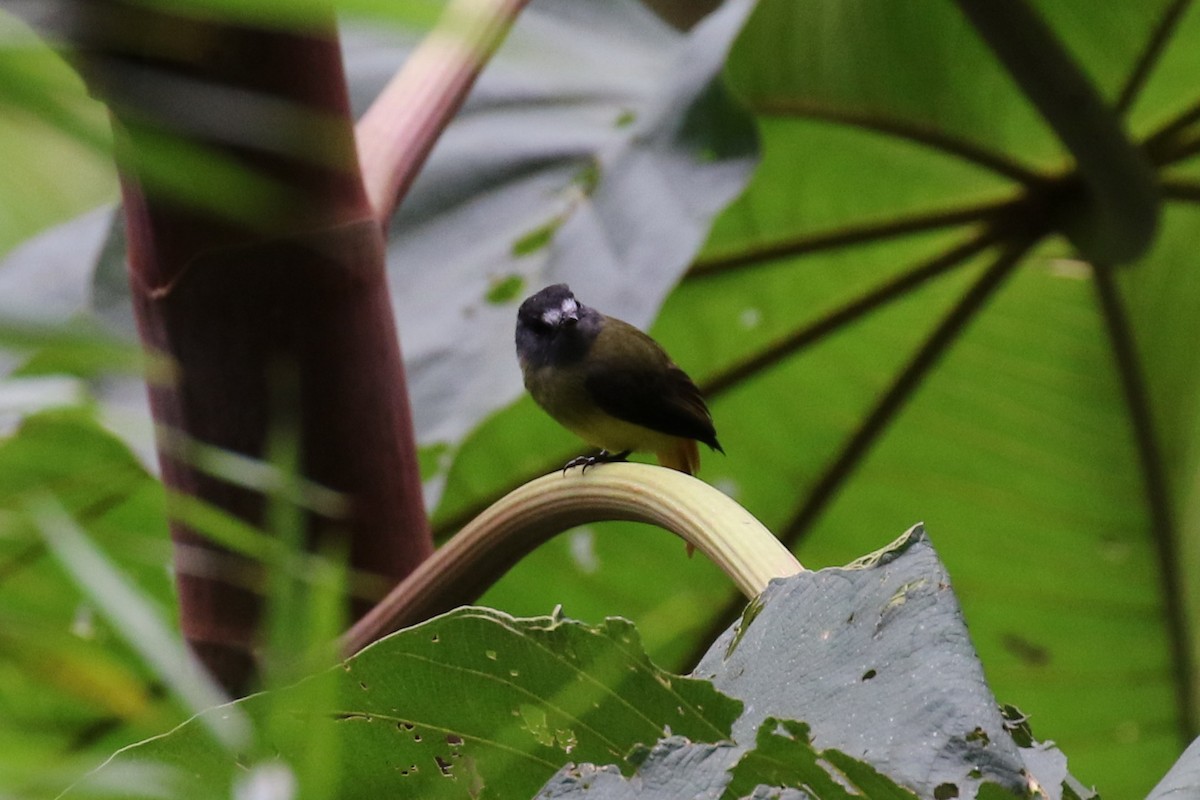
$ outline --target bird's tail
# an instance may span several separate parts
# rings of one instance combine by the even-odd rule
[[[656,452],[656,457],[660,465],[692,475],[696,473],[700,466],[700,455],[697,442],[691,439],[678,438],[671,449]]]
[[[696,440],[679,438],[671,449],[656,452],[656,457],[660,465],[683,472],[693,476],[700,467],[700,454]],[[694,552],[694,545],[689,542],[686,548],[687,557],[691,558]]]

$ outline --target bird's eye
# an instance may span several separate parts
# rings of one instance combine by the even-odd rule
[[[541,315],[529,317],[525,320],[527,325],[533,330],[537,332],[548,332],[552,327]]]

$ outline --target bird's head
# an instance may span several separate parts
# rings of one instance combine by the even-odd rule
[[[547,361],[568,362],[583,356],[602,323],[601,315],[578,302],[567,284],[555,284],[545,288],[526,299],[519,308],[516,335],[517,352],[523,366],[529,364],[537,365]]]
[[[552,333],[559,328],[578,324],[581,308],[567,284],[556,284],[547,287],[526,299],[520,307],[518,314],[518,326],[525,325],[536,331]]]

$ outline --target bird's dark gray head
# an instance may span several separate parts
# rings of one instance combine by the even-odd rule
[[[544,366],[548,364],[565,365],[582,358],[603,324],[603,316],[594,310],[578,302],[567,284],[555,284],[545,288],[526,299],[520,306],[516,330],[516,344],[518,356],[523,368]]]
[[[549,329],[578,322],[580,306],[567,284],[555,284],[545,288],[526,299],[520,307],[518,314],[518,322],[526,324],[535,328],[542,327]]]

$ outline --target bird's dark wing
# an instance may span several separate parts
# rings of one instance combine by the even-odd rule
[[[585,378],[585,387],[592,398],[601,409],[614,417],[664,433],[698,440],[721,451],[710,414],[699,390],[687,374],[673,363],[657,343],[640,331],[619,320],[608,318],[605,327],[623,327],[619,348],[622,358],[590,358]],[[606,330],[597,341],[595,346],[602,349],[614,346]]]

